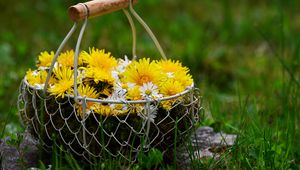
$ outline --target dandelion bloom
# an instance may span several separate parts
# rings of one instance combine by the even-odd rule
[[[74,51],[72,50],[68,51],[65,51],[67,52],[61,53],[58,57],[57,61],[61,66],[70,67],[74,67]]]
[[[179,93],[184,91],[185,88],[184,88],[180,82],[173,80],[167,80],[166,82],[162,83],[159,87],[160,93],[164,95],[165,96],[170,96],[175,95]]]
[[[104,50],[94,49],[96,48],[91,48],[90,50],[89,48],[89,53],[83,51],[81,55],[85,63],[87,63],[87,67],[96,68],[101,69],[105,71],[112,71],[113,68],[117,66],[117,61],[109,52],[107,53],[106,54]]]
[[[148,58],[144,58],[137,61],[132,62],[130,65],[128,65],[124,73],[122,74],[125,76],[124,81],[127,82],[134,83],[140,86],[141,86],[145,83],[147,83],[151,82],[155,84],[157,84],[160,80],[161,73],[160,68],[155,62],[149,60],[151,59]]]
[[[163,83],[169,79],[172,79],[181,83],[183,87],[191,86],[193,82],[192,78],[190,74],[188,74],[189,70],[187,67],[182,66],[182,65],[179,61],[167,60],[160,60],[162,61],[158,61],[158,65],[160,66],[163,73],[164,73],[161,78],[161,83]]]
[[[100,95],[96,90],[94,87],[90,87],[89,85],[85,85],[81,84],[78,88],[78,95],[83,97],[92,98],[98,98]],[[90,108],[93,104],[96,104],[93,102],[87,102],[86,105],[86,112],[89,112]],[[82,105],[77,105],[78,111],[81,117],[83,118],[84,116],[82,110]]]
[[[95,104],[91,106],[91,110],[92,109],[94,113],[105,116],[111,116],[112,112],[112,111],[109,105],[97,104]]]
[[[38,57],[38,59],[37,66],[40,67],[44,68],[46,67],[50,67],[52,61],[54,56],[54,52],[52,50],[50,53],[46,51],[42,52],[41,52]]]
[[[164,83],[160,84],[159,89],[161,94],[163,94],[165,96],[170,96],[175,95],[179,93],[184,91],[184,87],[180,82],[170,79]],[[178,98],[176,99],[164,101],[161,102],[161,106],[166,110],[170,110],[172,107],[174,103]]]
[[[127,99],[132,100],[138,100],[142,99],[140,88],[139,86],[135,86],[135,87],[128,89],[127,96],[126,95]]]
[[[72,87],[74,83],[73,77],[74,78],[72,69],[68,67],[58,67],[53,70],[53,72],[54,74],[57,79],[57,81],[54,85],[50,86],[49,90],[50,94],[56,96],[57,99],[59,97],[64,98],[65,93],[66,94],[71,94],[73,91]]]
[[[188,73],[189,69],[187,67],[183,67],[182,65],[178,60],[176,61],[169,59],[167,60],[161,60],[157,62],[159,66],[160,66],[162,71],[166,73],[169,72],[179,72],[177,71],[181,72]]]
[[[111,72],[103,70],[103,69],[96,67],[89,67],[91,68],[86,68],[85,72],[85,76],[88,78],[93,79],[93,80],[95,83],[104,82],[109,84],[113,84],[114,82],[114,80],[112,76]]]
[[[192,76],[189,74],[188,74],[181,72],[175,72],[174,75],[174,81],[176,81],[182,84],[183,87],[188,87],[192,86],[193,82]]]
[[[30,68],[26,73],[26,79],[29,84],[30,85],[35,87],[39,89],[42,89],[46,80],[47,74],[47,72],[43,70],[40,71],[36,70],[32,71]]]

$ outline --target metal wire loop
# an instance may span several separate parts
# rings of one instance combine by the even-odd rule
[[[132,14],[137,20],[144,28],[151,38],[154,43],[160,54],[163,59],[167,60],[167,58],[164,51],[161,46],[159,42],[154,34],[150,28],[146,23],[137,13],[134,9],[133,6],[133,0],[129,0],[129,9]]]
[[[123,11],[127,18],[131,28],[132,34],[132,60],[135,60],[137,58],[136,51],[136,28],[132,18],[130,14],[127,9],[123,9]]]

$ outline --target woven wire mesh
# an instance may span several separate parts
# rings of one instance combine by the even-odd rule
[[[88,114],[84,119],[80,117],[73,97],[68,96],[59,100],[52,96],[44,95],[43,91],[28,85],[25,80],[21,83],[20,90],[20,94],[18,100],[18,108],[21,116],[24,123],[39,141],[43,146],[46,151],[51,151],[53,144],[65,151],[70,151],[74,154],[80,157],[84,157],[87,161],[92,162],[96,160],[108,158],[118,158],[120,156],[130,162],[135,162],[138,154],[140,151],[146,152],[151,148],[158,148],[164,153],[175,143],[186,139],[187,135],[191,132],[195,124],[199,119],[198,112],[201,107],[200,104],[199,91],[196,89],[191,89],[185,94],[174,99],[163,101],[155,100],[140,104],[136,104],[124,101],[124,105],[128,108],[129,112],[121,116],[105,116],[92,112]],[[162,102],[171,102],[172,106],[168,111],[161,107]],[[137,109],[137,106],[143,106],[141,110]],[[177,137],[175,142],[175,132]]]

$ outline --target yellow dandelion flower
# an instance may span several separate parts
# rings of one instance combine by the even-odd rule
[[[41,87],[41,89],[44,84],[46,80],[47,74],[48,73],[44,70],[39,71],[37,70],[32,71],[30,68],[26,73],[26,80],[29,84],[29,85],[37,87]]]
[[[193,82],[192,76],[189,74],[187,74],[183,72],[178,72],[174,73],[174,80],[180,82],[184,88],[185,87],[192,86]]]
[[[149,58],[146,59],[144,58],[137,61],[132,62],[126,69],[124,73],[123,72],[124,77],[124,81],[127,82],[134,83],[140,86],[141,86],[145,83],[153,82],[151,83],[156,84],[160,81],[161,72],[160,68],[157,63],[153,62],[151,62]]]
[[[61,64],[63,66],[69,67],[73,67],[74,65],[74,51],[72,50],[68,51],[67,51],[63,53],[62,53],[59,55],[57,60],[59,64]]]
[[[85,62],[84,61],[84,56],[82,55],[83,51],[82,50],[79,54],[78,59],[78,66],[84,66]]]
[[[85,74],[84,72],[86,78],[90,78],[94,80],[94,82],[98,83],[100,80],[100,82],[104,82],[109,84],[113,84],[114,82],[114,80],[111,74],[111,72],[103,70],[102,68],[94,67],[90,67],[85,70]]]
[[[100,94],[98,93],[97,92],[95,88],[93,87],[88,86],[90,85],[83,85],[81,84],[78,88],[78,94],[83,97],[94,98],[98,98]],[[82,109],[82,105],[80,105],[76,104],[77,110],[79,114],[82,118],[84,117]],[[86,105],[86,111],[89,111],[91,106],[96,103],[94,102],[87,102]]]
[[[130,100],[138,100],[142,99],[140,88],[139,86],[134,86],[133,88],[129,88],[127,93],[126,98]]]
[[[172,79],[168,79],[170,80],[166,80],[163,84],[162,82],[159,87],[160,93],[164,95],[165,96],[172,96],[184,91],[185,89],[183,85],[178,81]],[[171,100],[163,101],[161,103],[162,108],[166,109],[164,110],[168,110],[172,109],[172,107],[174,103],[178,99],[180,99],[180,96],[179,98]]]
[[[52,61],[54,56],[54,52],[52,50],[50,53],[46,51],[42,52],[41,52],[38,57],[38,60],[37,67],[50,67]]]
[[[98,93],[97,92],[95,88],[93,87],[88,86],[90,85],[80,85],[78,88],[78,94],[83,97],[94,98],[98,98],[100,94]]]
[[[179,61],[167,60],[162,60],[158,62],[158,64],[161,68],[164,73],[161,77],[161,83],[163,83],[169,79],[172,79],[181,83],[183,87],[191,86],[193,82],[193,80],[190,74],[188,74],[189,70],[187,67],[182,66],[182,65]]]
[[[172,108],[173,102],[175,101],[171,100],[167,100],[169,101],[162,101],[161,104],[162,108],[163,108],[168,111],[169,110],[173,109]]]
[[[51,95],[56,96],[57,99],[59,97],[64,98],[65,94],[71,94],[73,91],[72,87],[73,85],[73,81],[67,80],[59,80],[59,81],[49,88],[49,91]]]
[[[175,95],[179,93],[184,91],[184,88],[180,82],[172,80],[173,79],[170,79],[163,83],[161,83],[159,87],[160,93],[164,95],[165,96],[170,96]]]
[[[67,51],[63,53],[62,53],[59,55],[57,60],[60,65],[68,67],[74,67],[74,56],[75,54],[73,50],[68,50],[70,51]],[[83,56],[81,54],[82,54],[81,52],[79,56],[78,59],[78,66],[82,66],[83,64]]]
[[[57,81],[54,85],[50,86],[49,90],[50,94],[56,96],[57,99],[59,97],[64,98],[65,93],[66,94],[72,94],[73,90],[72,87],[74,82],[73,79],[73,71],[71,68],[67,67],[58,67],[53,70],[53,72],[54,74],[57,79]]]
[[[73,71],[71,68],[67,67],[56,67],[58,68],[54,68],[53,72],[55,76],[58,80],[63,80],[67,79],[68,80],[72,80],[74,78]]]
[[[128,111],[130,112],[128,113],[138,113],[142,111],[144,109],[145,105],[143,104],[132,104],[134,105],[129,105]]]
[[[93,110],[93,112],[104,116],[110,116],[112,115],[112,111],[109,105],[95,104],[91,106],[91,110]]]
[[[112,89],[108,87],[106,87],[101,91],[101,95],[108,96],[110,96],[112,92]]]
[[[110,71],[115,67],[117,66],[117,61],[113,56],[112,58],[111,53],[105,53],[105,51],[104,50],[100,50],[95,48],[91,48],[90,47],[89,52],[90,53],[84,52],[83,51],[81,55],[85,63],[87,63],[88,67],[92,67],[99,68],[105,71]]]
[[[29,69],[26,73],[26,80],[29,84],[29,85],[33,86],[38,89],[40,89],[44,88],[44,84],[46,80],[46,78],[48,74],[48,72],[44,70],[37,70],[31,71],[31,69]],[[54,79],[55,78],[51,76],[48,83],[51,85],[55,83],[57,81]]]
[[[189,69],[187,67],[183,67],[181,63],[178,60],[176,61],[169,59],[167,60],[161,60],[157,62],[160,67],[161,67],[162,71],[166,73],[171,72],[169,73],[181,72],[188,73]]]
[[[110,104],[110,107],[112,111],[112,114],[116,116],[120,116],[125,114],[128,113],[128,107],[124,104]]]

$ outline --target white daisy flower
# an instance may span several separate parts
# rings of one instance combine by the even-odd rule
[[[127,89],[125,88],[123,83],[121,82],[116,82],[114,86],[114,95],[111,96],[123,96],[127,93]]]
[[[111,73],[112,76],[117,82],[121,80],[120,79],[119,75],[125,71],[127,66],[131,63],[131,59],[130,61],[126,55],[125,54],[125,58],[123,59],[119,59],[118,64],[119,62],[119,64],[114,71],[113,69]]]
[[[158,87],[151,82],[147,82],[149,83],[144,83],[143,86],[140,87],[141,94],[144,98],[149,97],[154,99],[162,97],[162,96],[163,95],[159,94]]]
[[[135,83],[128,83],[116,82],[114,85],[114,89],[115,93],[119,94],[123,96],[127,93],[128,89],[131,89],[135,87]]]
[[[111,74],[113,78],[113,80],[114,78],[116,82],[120,82],[119,74],[121,73],[117,72],[119,71],[113,70],[112,69]]]
[[[154,123],[154,119],[156,118],[157,112],[157,107],[156,107],[152,105],[150,105],[150,107],[148,109],[149,113],[147,113],[147,107],[145,106],[142,111],[138,113],[139,116],[145,120],[146,123],[149,119],[149,121]]]
[[[125,55],[124,59],[119,59],[119,63],[120,63],[118,67],[115,69],[120,73],[124,72],[126,68],[131,62],[131,59],[130,61],[126,55]]]

